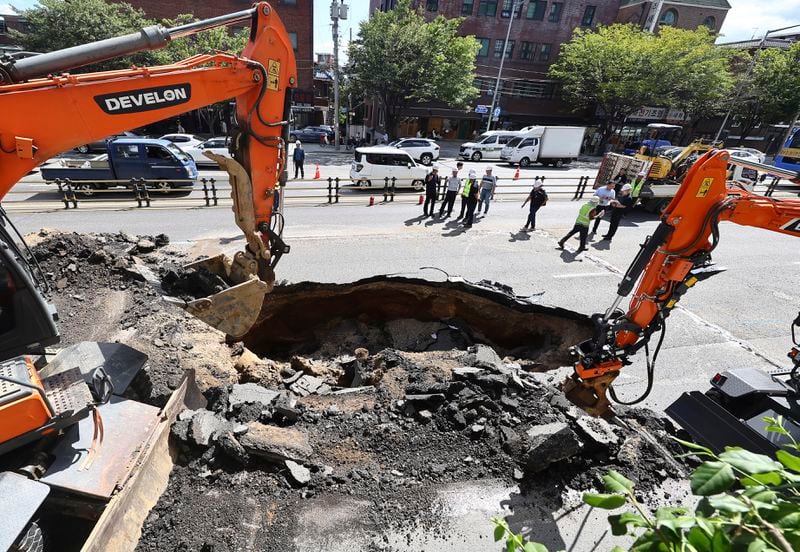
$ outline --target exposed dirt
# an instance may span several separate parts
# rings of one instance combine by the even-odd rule
[[[361,550],[393,550],[384,540],[386,528],[410,536],[418,531],[447,532],[437,488],[450,483],[491,480],[535,494],[557,509],[564,491],[597,488],[601,476],[611,467],[636,481],[639,493],[646,493],[683,469],[637,433],[585,417],[535,373],[566,364],[568,346],[589,335],[589,322],[581,315],[519,302],[505,291],[489,285],[477,289],[461,284],[429,284],[416,280],[370,279],[349,287],[306,283],[275,288],[256,328],[241,343],[226,343],[225,336],[159,299],[157,291],[139,275],[137,263],[167,276],[174,293],[183,275],[175,268],[184,261],[159,238],[106,235],[46,234],[33,249],[54,289],[53,300],[62,316],[61,327],[66,344],[88,339],[124,342],[150,355],[148,366],[132,387],[136,397],[153,404],[163,404],[187,368],[194,368],[209,403],[205,411],[184,414],[173,428],[176,463],[167,489],[145,523],[138,551],[304,550],[297,543],[300,536],[331,528],[314,526],[315,512],[336,518],[370,536]],[[672,424],[644,410],[624,410],[619,417],[643,425],[666,447]],[[257,427],[280,428],[308,443],[288,451],[259,436]],[[179,291],[182,296],[205,293],[190,284]],[[216,427],[201,439],[200,418]],[[235,396],[246,391],[262,398],[244,400]],[[315,389],[299,386],[298,377]]]

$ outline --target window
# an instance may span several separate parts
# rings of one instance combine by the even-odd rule
[[[115,146],[115,152],[117,156],[123,159],[133,159],[139,157],[139,149],[138,145],[134,144],[122,144]]]
[[[438,11],[438,0],[427,0],[426,3],[426,10],[430,12],[434,12]]]
[[[659,21],[661,25],[670,26],[676,26],[678,19],[678,12],[674,9],[670,8],[663,13]]]
[[[536,44],[531,42],[523,41],[521,45],[520,55],[520,59],[527,60],[532,60],[535,54]]]
[[[490,39],[488,38],[477,38],[481,46],[477,54],[478,57],[487,57],[489,53]]]
[[[497,0],[479,0],[479,4],[477,16],[495,17],[497,9]]]
[[[281,0],[281,4],[286,5],[295,5],[297,4],[297,0]]]
[[[531,0],[528,6],[526,14],[526,18],[532,20],[536,20],[540,21],[544,19],[547,3],[546,1],[538,0]]]
[[[173,161],[174,159],[170,153],[165,149],[159,146],[146,146],[146,154],[148,159],[164,160],[169,161]],[[138,157],[138,151],[137,154]]]
[[[550,58],[551,44],[545,44],[540,44],[540,48],[539,61],[542,62],[547,62]]]
[[[585,9],[582,20],[581,25],[585,27],[589,27],[593,25],[596,10],[596,6],[588,5]]]
[[[497,136],[490,136],[479,142],[482,144],[495,144],[497,141]]]
[[[500,59],[503,51],[503,46],[504,40],[497,39],[495,40],[494,57],[496,59]],[[512,57],[515,41],[509,40],[506,46],[505,51],[505,55],[506,59],[510,59]]]
[[[533,146],[534,144],[535,139],[533,138],[526,138],[520,143],[519,147],[526,147]]]
[[[516,137],[509,141],[507,145],[509,147],[515,147],[521,142],[522,138],[518,137]]]
[[[297,50],[297,33],[294,32],[290,32],[288,33],[293,50]]]
[[[561,17],[563,9],[563,2],[552,2],[550,10],[548,17],[548,21],[551,22],[556,23],[560,22]]]
[[[5,34],[7,33],[7,29],[5,21],[3,17],[0,17],[0,34]]]
[[[515,137],[514,136],[504,135],[498,137],[498,143],[501,144],[506,144],[511,140]]]
[[[521,14],[522,0],[503,0],[503,4],[501,12],[501,17],[505,18],[509,18],[511,15],[511,11],[515,4],[516,4],[515,18],[519,18]]]
[[[712,30],[716,30],[716,20],[714,16],[709,16],[704,19],[703,24],[703,25]]]
[[[474,4],[474,0],[464,0],[462,4],[462,9],[461,11],[462,15],[472,15],[473,11]]]

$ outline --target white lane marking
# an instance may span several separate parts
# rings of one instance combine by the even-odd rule
[[[553,278],[579,278],[584,277],[607,276],[614,276],[615,274],[608,271],[602,272],[581,273],[571,274],[566,274],[552,275]]]

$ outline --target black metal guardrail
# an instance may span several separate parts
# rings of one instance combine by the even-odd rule
[[[128,205],[133,208],[195,208],[231,206],[230,185],[226,178],[205,177],[195,181],[174,181],[194,184],[190,187],[173,187],[161,181],[141,179],[98,181],[93,188],[85,182],[78,182],[67,179],[48,182],[27,180],[35,189],[9,191],[3,204],[8,210],[31,211],[86,208],[99,209],[124,209]],[[425,192],[421,181],[385,177],[382,182],[373,180],[371,186],[353,183],[349,178],[329,177],[324,179],[292,180],[279,192],[279,201],[297,204],[324,205],[359,204],[366,201],[368,205],[401,202],[420,202]],[[593,192],[594,176],[566,177],[547,175],[526,176],[522,178],[498,178],[494,200],[521,200],[528,195],[535,180],[542,180],[550,198],[576,201]],[[780,187],[780,178],[758,183],[759,192],[771,197]],[[32,195],[54,193],[53,183],[57,189],[59,197],[13,200],[15,194]],[[446,189],[443,183],[437,191],[437,196],[444,198]],[[41,188],[35,188],[35,184],[47,184]]]

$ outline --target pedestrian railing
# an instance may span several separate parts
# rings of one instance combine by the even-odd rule
[[[67,179],[48,182],[37,180],[24,180],[25,186],[10,190],[3,203],[7,210],[28,211],[89,209],[100,210],[115,210],[131,208],[206,208],[232,205],[228,175],[218,177],[205,177],[196,181],[182,180],[167,184],[162,181],[140,178],[136,179],[97,181],[92,185]],[[286,204],[313,205],[420,203],[424,200],[425,187],[422,181],[393,178],[372,181],[370,185],[352,183],[349,178],[329,177],[323,179],[291,180],[278,190],[278,199]],[[556,176],[546,175],[521,178],[498,178],[493,201],[522,201],[530,192],[535,179],[541,180],[551,199],[579,200],[593,193],[594,176]],[[779,179],[763,180],[756,184],[755,192],[768,196],[775,194],[797,196],[797,191],[783,187]],[[437,191],[437,199],[445,198],[446,188],[442,184]],[[179,186],[191,183],[191,187]]]

